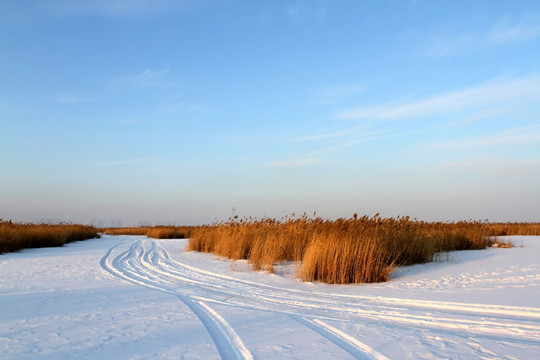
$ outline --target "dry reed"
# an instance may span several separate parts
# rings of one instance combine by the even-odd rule
[[[191,233],[195,226],[154,226],[150,227],[136,227],[114,228],[104,228],[99,230],[104,234],[121,235],[142,235],[154,238],[161,239],[174,239],[189,238]]]
[[[70,242],[99,237],[97,229],[91,226],[72,224],[60,224],[56,225],[40,224],[21,224],[10,221],[4,221],[0,219],[0,254],[7,252],[12,252],[27,248],[54,247],[63,245]]]
[[[304,214],[301,218],[287,217],[280,220],[266,218],[261,220],[255,219],[231,219],[227,221],[193,229],[187,249],[213,253],[235,260],[246,258],[255,270],[265,269],[272,272],[275,265],[285,261],[294,261],[299,265],[298,277],[305,281],[320,281],[335,284],[374,282],[386,281],[393,267],[397,265],[407,265],[432,261],[436,252],[459,250],[482,249],[492,245],[497,241],[494,236],[509,235],[540,235],[540,224],[492,223],[478,221],[444,222],[428,222],[412,220],[408,217],[388,218],[381,218],[378,214],[373,217],[359,217],[355,214],[351,219],[324,220],[320,218],[310,218]]]

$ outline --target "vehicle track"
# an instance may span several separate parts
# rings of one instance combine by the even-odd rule
[[[208,305],[201,301],[194,300],[189,297],[181,295],[176,296],[191,309],[201,321],[206,328],[213,340],[221,357],[224,359],[241,359],[252,360],[253,356],[245,346],[240,338],[226,320]]]
[[[290,315],[290,317],[329,340],[358,359],[373,360],[390,360],[386,357],[365,344],[336,328],[331,326],[319,319],[310,319],[295,315]]]
[[[101,267],[112,274],[131,283],[144,286],[159,291],[175,295],[196,315],[207,330],[213,341],[222,359],[253,360],[252,355],[232,328],[220,315],[209,306],[202,301],[194,299],[187,295],[178,293],[168,287],[164,287],[158,283],[153,283],[154,278],[135,271],[142,255],[141,241],[136,241],[128,250],[121,253],[111,260],[112,252],[123,243],[118,244],[109,249],[105,255],[100,261]]]
[[[125,250],[120,250],[124,243],[112,247],[101,260],[100,265],[110,273],[132,283],[177,296],[197,315],[210,334],[222,358],[249,359],[253,357],[233,329],[209,304],[213,303],[255,310],[267,311],[287,315],[335,344],[357,358],[382,360],[387,358],[353,337],[329,325],[326,321],[358,322],[428,329],[448,334],[540,345],[540,308],[489,305],[362,296],[311,292],[295,289],[285,289],[214,273],[174,261],[155,239],[138,239]]]

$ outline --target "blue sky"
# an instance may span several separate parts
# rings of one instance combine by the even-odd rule
[[[540,221],[540,2],[530,1],[110,1],[2,1],[0,9],[0,218],[26,222],[47,219],[80,222],[121,220],[125,226],[146,221],[152,223],[202,224],[231,217],[233,207],[240,216],[272,217],[315,212],[325,218],[350,217],[353,213],[388,216],[407,215],[427,220],[489,219],[493,221]]]

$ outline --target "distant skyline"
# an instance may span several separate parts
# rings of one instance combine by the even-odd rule
[[[99,221],[127,225],[162,223],[193,225],[227,219],[231,216],[278,217],[305,212],[327,218],[380,214],[385,217],[406,215],[424,220],[540,221],[540,1],[155,1],[145,0],[51,1],[2,1],[0,5],[0,218],[33,223],[45,219],[87,223]]]

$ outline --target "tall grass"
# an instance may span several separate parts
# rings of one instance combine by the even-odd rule
[[[235,219],[193,229],[187,249],[214,253],[234,260],[245,259],[257,270],[264,269],[272,272],[275,265],[285,261],[294,261],[299,265],[297,277],[305,281],[320,281],[335,284],[374,282],[386,281],[393,267],[399,265],[407,265],[432,261],[434,254],[442,251],[482,249],[493,244],[496,240],[493,236],[511,234],[540,234],[540,224],[493,224],[478,221],[444,222],[427,222],[412,220],[408,217],[388,218],[381,218],[378,214],[373,217],[359,217],[355,214],[352,218],[332,221],[304,216],[299,218],[287,217],[280,220],[266,218],[261,220],[255,219]]]
[[[54,247],[63,245],[70,242],[99,237],[97,229],[91,226],[71,224],[60,224],[56,225],[40,224],[21,224],[10,221],[4,221],[0,219],[0,254],[8,252],[16,251],[27,248]]]
[[[527,235],[540,235],[540,223],[523,223],[509,222],[507,223],[494,223],[489,225],[491,231],[493,236]]]
[[[100,229],[104,234],[123,235],[143,235],[154,238],[160,239],[189,238],[195,226],[155,226],[151,227],[136,227],[114,228],[108,228]]]

